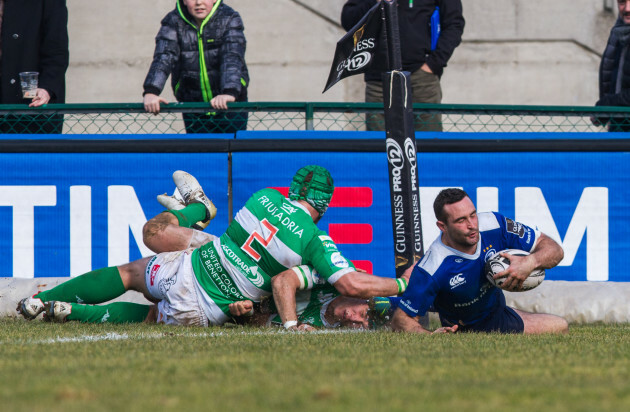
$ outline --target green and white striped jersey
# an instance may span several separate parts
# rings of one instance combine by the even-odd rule
[[[221,308],[225,314],[229,313],[227,305],[232,302],[247,299],[257,302],[262,298],[271,294],[271,278],[281,272],[292,267],[306,264],[312,266],[322,278],[332,284],[345,274],[355,270],[353,264],[342,255],[328,234],[317,227],[307,209],[296,201],[290,201],[275,189],[263,189],[253,194],[236,216],[222,236],[194,251],[192,258],[194,273],[201,287]]]

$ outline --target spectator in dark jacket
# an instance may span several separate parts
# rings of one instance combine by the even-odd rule
[[[630,0],[621,0],[617,2],[619,10],[619,17],[610,34],[607,45],[602,57],[599,73],[599,86],[600,96],[596,106],[630,106]],[[608,125],[609,131],[630,131],[630,119],[621,118],[617,119],[604,118],[600,117],[592,121],[597,125]]]
[[[402,69],[411,72],[411,79],[414,103],[441,103],[442,97],[440,78],[455,48],[460,44],[465,23],[461,0],[412,0],[398,2],[398,13],[402,60]],[[341,24],[348,32],[379,0],[348,0],[342,9]],[[380,72],[369,71],[365,74],[366,88],[366,102],[383,102],[383,89]],[[415,130],[420,131],[442,131],[441,114],[429,114],[415,117]],[[431,51],[430,19],[437,5],[440,10],[441,33],[435,49]],[[384,130],[384,115],[369,115],[367,121],[367,130]],[[387,57],[383,48],[376,58],[385,62]],[[383,63],[375,66],[386,67]]]
[[[243,22],[239,14],[220,0],[178,0],[175,10],[166,15],[156,38],[156,46],[152,63],[144,83],[144,106],[146,111],[156,114],[160,112],[160,103],[168,103],[160,96],[169,74],[176,99],[181,102],[209,102],[214,109],[225,110],[229,102],[247,101],[247,89],[249,78],[244,56],[246,47]],[[213,112],[204,114],[184,113],[184,122],[188,133],[232,133],[246,128],[247,116],[246,112]]]
[[[0,0],[0,104],[29,104],[32,108],[51,103],[65,103],[65,75],[69,62],[67,21],[68,15],[65,0]],[[0,117],[0,133],[62,133],[63,115],[7,115]],[[28,71],[38,72],[38,88],[34,99],[23,98],[20,82],[19,73]]]

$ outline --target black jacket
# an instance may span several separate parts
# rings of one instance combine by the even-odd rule
[[[221,3],[214,13],[207,18],[201,26],[201,32],[182,1],[178,0],[176,9],[167,14],[161,23],[161,27],[156,38],[156,46],[153,60],[144,83],[144,93],[160,94],[170,73],[175,97],[179,102],[197,102],[210,101],[212,97],[221,94],[233,95],[237,101],[246,101],[249,78],[244,56],[246,47],[243,22],[239,14],[227,5]],[[199,53],[200,42],[203,48],[203,55]],[[201,72],[201,67],[205,67],[205,73]]]
[[[426,62],[435,75],[441,76],[455,48],[460,44],[465,24],[461,0],[414,0],[412,9],[408,1],[402,0],[398,2],[399,29],[401,42],[402,65],[404,70],[414,72]],[[348,0],[342,9],[341,22],[343,27],[348,31],[358,22],[377,1],[373,0]],[[436,49],[431,52],[430,43],[430,18],[437,4],[440,8],[441,34]],[[381,73],[368,71],[365,76],[366,80],[381,80]],[[385,50],[381,48],[382,52],[377,55],[377,59],[386,59]]]
[[[599,88],[600,96],[597,106],[630,106],[630,25],[625,25],[620,17],[612,29],[600,64],[599,75]],[[621,76],[618,75],[620,67],[622,71]],[[622,54],[624,58],[622,63],[621,59]],[[620,85],[617,85],[619,79]]]
[[[23,99],[20,84],[19,73],[26,71],[39,71],[39,87],[47,90],[51,97],[50,103],[65,103],[65,74],[69,64],[68,35],[67,26],[68,14],[65,0],[5,0],[1,34],[2,38],[2,54],[0,68],[1,89],[0,104],[13,104],[30,103],[31,99]]]

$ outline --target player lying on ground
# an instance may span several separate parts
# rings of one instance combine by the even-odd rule
[[[305,265],[288,270],[277,276],[313,279],[320,282],[315,284],[312,289],[294,291],[295,295],[297,325],[291,326],[290,329],[303,330],[315,330],[319,328],[330,328],[345,327],[357,329],[375,328],[385,325],[391,318],[392,312],[391,308],[396,306],[398,298],[389,298],[377,297],[366,300],[341,296],[333,286],[321,280],[310,267]],[[231,313],[244,323],[255,326],[281,326],[287,323],[277,312],[277,306],[272,298],[254,310],[254,304],[250,301],[241,301],[230,305]]]
[[[551,314],[535,314],[507,307],[503,291],[489,282],[484,273],[484,264],[493,253],[508,249],[518,249],[532,253],[526,256],[509,256],[510,264],[508,269],[493,276],[497,278],[507,276],[502,289],[518,291],[529,274],[536,269],[548,269],[556,266],[563,259],[563,250],[555,241],[537,230],[516,222],[497,213],[477,213],[472,201],[463,190],[453,188],[442,190],[434,201],[434,210],[441,235],[433,242],[420,262],[414,268],[407,291],[403,295],[392,320],[393,330],[424,333],[428,331],[418,324],[414,318],[423,314],[432,306],[439,314],[442,325],[436,332],[490,332],[535,334],[540,333],[567,333],[568,325],[565,319]]]
[[[146,223],[144,230],[145,244],[151,248],[160,243],[168,243],[174,252],[161,253],[123,265],[96,270],[74,278],[52,289],[21,300],[17,309],[26,319],[33,319],[46,309],[49,319],[58,320],[105,318],[111,322],[126,322],[146,319],[150,314],[147,306],[129,303],[111,303],[107,308],[84,305],[107,302],[130,290],[141,292],[149,300],[157,303],[157,321],[168,324],[205,326],[222,324],[230,318],[229,304],[244,300],[258,301],[271,294],[271,278],[291,267],[308,264],[345,296],[364,298],[381,295],[389,296],[404,291],[407,281],[374,276],[356,271],[352,263],[343,257],[330,237],[316,226],[328,207],[334,190],[332,178],[327,170],[318,166],[306,166],[297,171],[291,183],[289,200],[274,189],[263,189],[253,194],[222,236],[197,248],[188,248],[199,232],[190,228],[199,222],[205,225],[216,215],[216,209],[194,177],[182,171],[175,172],[173,178],[186,203],[184,209],[166,211]],[[70,303],[71,312],[56,311],[55,301]]]
[[[273,298],[275,307],[277,311],[277,316],[283,325],[299,325],[304,323],[309,324],[305,320],[301,310],[299,299],[300,294],[300,290],[304,289],[304,279],[311,279],[315,284],[320,285],[325,284],[325,279],[318,275],[314,268],[306,266],[302,266],[282,272],[272,279]],[[410,267],[403,276],[404,280],[408,278],[414,267]],[[365,319],[363,323],[360,327],[366,327],[369,323],[374,327],[374,322],[370,323],[370,319]],[[363,301],[364,311],[363,313],[367,313],[367,301]],[[384,321],[382,313],[377,323],[382,324]],[[299,329],[310,329],[307,327]],[[352,302],[346,302],[347,305]],[[360,303],[354,303],[356,306]],[[389,298],[381,298],[387,300]]]

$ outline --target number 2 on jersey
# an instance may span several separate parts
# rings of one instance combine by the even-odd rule
[[[265,249],[272,240],[278,231],[278,229],[270,223],[267,219],[263,219],[261,223],[271,232],[266,239],[260,234],[256,231],[253,232],[245,242],[241,248],[245,252],[256,261],[260,260],[261,256],[251,245],[254,240],[258,241]]]

